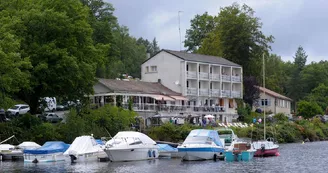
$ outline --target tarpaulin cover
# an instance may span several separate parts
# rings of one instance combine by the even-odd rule
[[[37,149],[32,149],[24,150],[24,153],[29,154],[49,154],[61,152],[65,152],[69,147],[70,145],[65,143],[61,141],[49,141],[51,142],[46,142],[44,145]]]

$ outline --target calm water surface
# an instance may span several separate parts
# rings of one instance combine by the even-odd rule
[[[197,173],[204,172],[209,173],[230,172],[228,173],[243,172],[291,172],[328,173],[328,142],[312,142],[314,143],[296,144],[280,144],[280,156],[268,158],[256,158],[252,161],[248,162],[232,162],[228,163],[224,161],[202,161],[182,162],[178,159],[161,159],[150,161],[122,162],[118,162],[114,163],[108,162],[78,163],[74,164],[66,162],[35,164],[20,162],[12,162],[8,161],[4,162],[0,162],[0,172],[79,172],[94,172],[141,173],[167,173],[181,172],[190,173],[194,172]]]

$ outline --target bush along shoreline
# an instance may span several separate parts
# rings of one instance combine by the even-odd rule
[[[318,118],[314,118],[310,120],[302,120],[290,121],[287,118],[273,122],[268,121],[266,124],[266,138],[273,138],[280,143],[292,143],[306,141],[317,141],[328,140],[328,124],[323,122]],[[203,128],[205,127],[196,126],[188,124],[180,125],[175,125],[170,123],[166,123],[160,126],[150,128],[146,132],[152,139],[162,141],[177,142],[183,142],[191,130],[196,129]],[[243,127],[245,128],[237,127],[230,127],[239,138],[250,138],[254,141],[257,140],[263,140],[264,136],[264,128],[263,124],[254,124],[253,126]],[[214,127],[208,126],[204,128],[211,129],[217,129],[223,127]]]

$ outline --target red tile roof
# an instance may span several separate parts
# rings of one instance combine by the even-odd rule
[[[293,101],[292,99],[282,95],[266,88],[261,87],[257,86],[261,92],[265,92],[265,93],[274,97],[286,100]]]

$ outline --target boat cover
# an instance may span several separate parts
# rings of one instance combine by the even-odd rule
[[[75,138],[75,139],[68,149],[64,152],[64,155],[76,154],[80,154],[91,153],[102,151],[101,147],[92,136],[82,136]]]
[[[104,145],[105,143],[100,139],[95,139],[98,144],[100,145]]]
[[[28,149],[36,149],[42,147],[40,145],[34,142],[26,141],[28,142],[24,142],[18,145],[18,147],[25,150]]]
[[[156,144],[160,147],[159,148],[160,153],[161,151],[164,152],[162,151],[167,152],[178,152],[178,149],[171,146],[167,144]]]
[[[39,148],[35,149],[30,149],[24,150],[24,153],[29,154],[49,154],[61,152],[65,152],[69,147],[70,145],[65,143],[61,141],[49,141],[51,142],[46,142],[44,145]]]
[[[208,142],[212,141],[218,146],[223,146],[221,142],[218,134],[216,130],[198,129],[194,130],[192,130],[189,134],[185,140],[183,144],[204,144]]]

